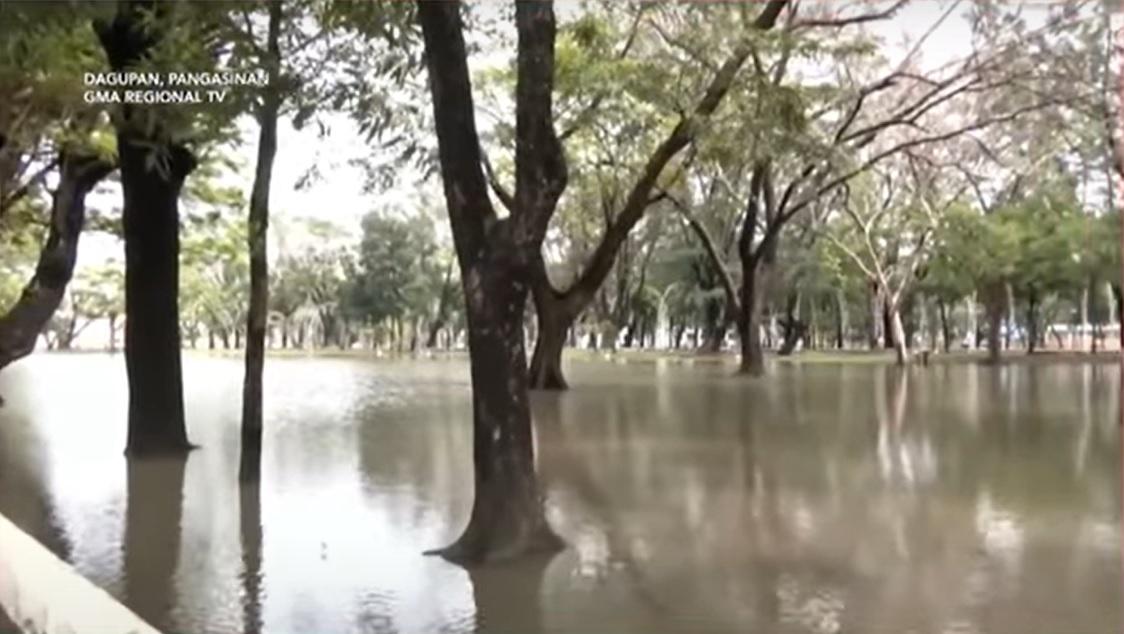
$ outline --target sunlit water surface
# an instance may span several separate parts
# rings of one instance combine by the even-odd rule
[[[126,403],[123,359],[99,355],[38,355],[4,371],[0,384],[0,511],[166,633],[536,632],[1029,633],[1108,633],[1121,631],[1121,482],[1118,371],[1114,365],[940,366],[902,370],[874,365],[779,366],[763,381],[737,379],[724,366],[667,364],[573,364],[571,392],[534,396],[539,463],[549,519],[570,546],[554,558],[470,572],[420,553],[453,540],[467,519],[472,500],[470,392],[464,362],[280,359],[268,361],[265,450],[262,489],[240,491],[236,483],[241,362],[189,355],[184,361],[189,435],[201,447],[184,462],[128,463],[123,455]]]

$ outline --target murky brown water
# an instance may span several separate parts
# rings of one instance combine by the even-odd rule
[[[9,402],[0,412],[0,511],[64,556],[82,572],[166,632],[348,633],[353,632],[666,632],[1005,633],[1078,634],[1122,631],[1121,484],[1118,371],[1114,365],[987,368],[964,365],[900,371],[878,366],[787,366],[758,383],[739,380],[717,366],[581,365],[570,368],[575,390],[535,397],[540,459],[551,521],[572,547],[553,558],[470,573],[420,552],[455,538],[471,505],[471,432],[467,374],[463,364],[437,361],[367,363],[347,360],[271,360],[267,370],[267,437],[262,490],[239,492],[236,481],[241,362],[192,357],[185,361],[190,436],[202,446],[185,463],[128,464],[123,455],[125,410],[124,367],[121,357],[39,355],[3,372],[0,389]]]

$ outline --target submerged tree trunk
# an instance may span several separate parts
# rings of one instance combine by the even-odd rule
[[[739,301],[738,331],[741,350],[739,373],[754,376],[763,376],[766,370],[762,337],[763,300],[767,296],[768,286],[772,273],[771,264],[764,261],[751,261],[743,262],[743,273]]]
[[[999,363],[1001,356],[1001,326],[1004,315],[1004,290],[1002,285],[994,285],[985,292],[985,305],[988,322],[987,344],[988,354],[988,362],[994,364]]]
[[[129,403],[127,452],[135,455],[189,450],[184,418],[178,300],[179,276],[179,233],[178,200],[185,178],[196,167],[196,159],[185,146],[168,141],[160,120],[160,109],[127,104],[115,121],[123,198],[123,228],[125,247],[125,357],[129,388]],[[95,28],[113,70],[123,72],[144,60],[158,41],[161,4],[135,1],[121,4],[112,23],[95,22]],[[156,11],[155,23],[147,13],[150,9]]]
[[[947,306],[943,300],[938,300],[938,308],[940,323],[943,350],[946,354],[950,352],[951,342],[952,337],[948,315]]]
[[[184,420],[178,313],[178,197],[184,179],[194,166],[194,160],[185,148],[173,147],[167,177],[146,169],[148,149],[126,138],[120,138],[119,149],[125,203],[123,212],[126,256],[125,293],[125,355],[129,386],[129,427],[127,450],[135,454],[184,450],[189,447]]]
[[[17,301],[0,319],[0,369],[32,352],[36,341],[61,302],[73,273],[76,260],[78,243],[85,218],[85,196],[113,169],[110,164],[95,157],[64,154],[59,161],[59,182],[53,196],[49,231],[34,274]]]
[[[563,390],[568,388],[561,366],[562,356],[568,332],[572,330],[574,318],[567,310],[564,302],[553,297],[548,289],[536,289],[534,300],[538,324],[536,341],[530,367],[530,387],[534,389]]]
[[[835,324],[836,328],[835,337],[835,345],[836,349],[841,350],[845,349],[846,332],[848,327],[847,320],[848,316],[846,302],[843,291],[838,288],[835,293]]]
[[[126,481],[125,520],[122,565],[124,569],[124,591],[129,607],[148,623],[162,631],[173,631],[172,612],[177,594],[176,573],[180,563],[183,519],[184,479],[187,455],[179,454],[144,458],[128,457],[126,467]]]
[[[517,3],[515,10],[518,38],[516,105],[516,191],[509,216],[500,219],[491,205],[482,167],[459,3],[418,1],[417,12],[422,27],[446,206],[452,228],[465,298],[473,400],[474,474],[475,498],[468,524],[460,537],[450,546],[431,553],[468,565],[513,558],[539,551],[558,550],[563,544],[546,522],[535,466],[523,326],[529,286],[528,264],[538,258],[549,221],[567,181],[565,158],[552,124],[555,23],[552,3]]]
[[[871,351],[877,350],[879,346],[880,336],[880,327],[882,323],[882,310],[881,312],[882,300],[881,292],[876,282],[871,284],[870,305],[870,320],[868,332],[868,345]]]
[[[256,171],[251,197],[248,221],[248,247],[250,255],[250,294],[246,325],[245,371],[242,396],[241,450],[239,477],[240,482],[256,482],[260,477],[261,453],[263,430],[263,376],[269,293],[267,242],[271,180],[277,145],[277,124],[281,101],[277,84],[280,73],[280,54],[279,43],[282,9],[281,0],[272,0],[269,4],[269,16],[265,64],[267,68],[268,83],[264,88],[258,116],[260,129]]]
[[[881,303],[881,315],[882,323],[883,349],[894,349],[895,345],[895,336],[893,330],[894,329],[892,312],[887,299],[884,296]]]

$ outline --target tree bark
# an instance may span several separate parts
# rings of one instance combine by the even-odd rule
[[[868,333],[868,346],[873,351],[878,349],[880,338],[880,328],[882,313],[881,309],[882,303],[881,292],[876,282],[871,284],[870,309],[870,321]]]
[[[417,14],[422,27],[446,204],[453,232],[465,298],[473,398],[475,502],[466,529],[451,546],[432,552],[464,566],[512,558],[535,552],[556,550],[563,545],[546,522],[536,474],[528,392],[529,378],[523,336],[524,311],[530,284],[528,265],[541,255],[542,239],[567,180],[564,155],[552,124],[555,24],[552,2],[518,3],[515,10],[518,39],[516,103],[516,191],[511,215],[500,219],[490,203],[476,126],[459,3],[419,0]]]
[[[440,330],[446,325],[448,318],[448,310],[451,299],[452,291],[452,282],[453,262],[450,262],[447,266],[438,303],[437,313],[435,318],[430,326],[426,342],[426,348],[431,349],[436,347]]]
[[[109,314],[108,318],[109,324],[109,352],[114,353],[117,351],[116,339],[117,333],[117,321],[118,315],[114,312]]]
[[[893,331],[893,319],[892,312],[887,299],[883,297],[881,305],[882,331],[883,337],[883,349],[893,349],[895,346],[895,339]]]
[[[950,328],[948,316],[947,306],[943,300],[938,300],[938,309],[940,322],[943,350],[946,354],[950,352],[952,334]]]
[[[1038,333],[1037,294],[1034,289],[1030,289],[1027,298],[1027,353],[1032,354],[1036,351],[1036,347],[1038,342]]]
[[[754,376],[764,376],[766,368],[761,334],[764,298],[767,296],[772,275],[772,264],[761,259],[743,257],[742,264],[743,275],[738,304],[739,312],[737,323],[741,350],[741,356],[738,373]]]
[[[278,84],[281,61],[279,43],[282,15],[281,0],[272,0],[268,6],[269,15],[265,65],[267,69],[268,83],[264,88],[258,117],[260,129],[255,178],[252,191],[248,221],[248,246],[250,257],[250,294],[246,325],[245,371],[242,398],[241,448],[239,480],[244,483],[259,481],[260,476],[263,429],[263,377],[269,294],[267,239],[272,171],[277,149],[277,126],[281,101]]]
[[[112,170],[112,165],[95,157],[64,154],[60,158],[58,186],[53,194],[50,223],[47,239],[41,251],[34,275],[24,289],[16,303],[0,318],[0,369],[31,353],[39,336],[60,304],[72,275],[76,260],[78,243],[85,218],[85,196]]]
[[[1004,298],[1005,294],[1003,286],[994,284],[985,291],[985,305],[988,322],[987,344],[988,352],[988,362],[994,364],[999,363],[1001,358],[1001,326],[1004,314]]]
[[[535,292],[534,298],[538,327],[530,369],[530,386],[535,389],[556,390],[566,390],[568,386],[561,365],[562,355],[568,332],[572,329],[574,317],[570,315],[563,301]]]
[[[562,294],[574,304],[572,313],[578,315],[584,310],[611,271],[617,255],[632,229],[643,217],[653,200],[652,193],[668,163],[694,139],[701,128],[700,124],[715,112],[734,84],[737,74],[749,58],[753,50],[749,40],[739,43],[713,76],[704,93],[689,115],[683,117],[650,155],[626,198],[624,205],[602,237],[578,280]],[[789,0],[769,0],[755,18],[752,28],[758,31],[771,30]],[[537,259],[533,281],[536,296],[557,292],[546,275],[541,252],[535,254]],[[542,387],[532,382],[532,387]]]
[[[888,302],[888,310],[890,314],[890,322],[893,342],[896,358],[896,364],[900,366],[906,365],[910,361],[909,341],[903,325],[901,313],[900,309]]]
[[[196,167],[196,159],[185,146],[170,141],[160,125],[159,108],[124,105],[115,123],[123,195],[123,222],[125,249],[125,355],[129,389],[127,452],[133,455],[185,451],[192,448],[187,439],[184,417],[178,305],[179,271],[178,199],[185,177]],[[159,15],[162,4],[134,0],[120,5],[112,23],[95,22],[95,28],[113,70],[123,72],[145,59],[159,40]],[[157,18],[153,24],[147,12],[156,10]]]
[[[845,344],[847,325],[847,309],[845,296],[842,290],[837,289],[835,293],[836,321],[835,346],[839,350],[845,349]]]

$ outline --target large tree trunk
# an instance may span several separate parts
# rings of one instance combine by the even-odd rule
[[[1028,354],[1032,354],[1036,351],[1036,347],[1038,342],[1038,333],[1037,294],[1032,288],[1027,295],[1027,350]]]
[[[539,256],[548,223],[566,183],[566,164],[552,121],[555,24],[552,3],[517,3],[515,10],[518,35],[516,106],[516,193],[511,202],[512,215],[500,220],[492,207],[482,169],[459,2],[418,2],[417,11],[423,33],[445,198],[460,267],[466,306],[473,404],[475,502],[466,529],[453,544],[434,553],[464,564],[476,564],[561,548],[562,543],[546,522],[535,467],[523,325],[529,283],[528,264]]]
[[[761,335],[763,311],[763,301],[767,294],[772,272],[771,265],[763,260],[743,259],[742,270],[742,282],[740,290],[738,318],[737,322],[741,355],[738,372],[752,376],[763,376],[766,369]]]
[[[169,172],[165,176],[147,168],[150,150],[119,133],[119,151],[125,203],[123,213],[126,258],[125,291],[125,356],[129,387],[129,418],[127,450],[135,454],[189,449],[184,420],[178,306],[179,271],[178,198],[184,179],[194,166],[194,158],[182,147],[171,147]]]
[[[169,141],[161,125],[158,107],[124,106],[115,121],[123,198],[123,228],[125,247],[125,356],[129,387],[129,404],[127,450],[132,455],[189,450],[184,419],[178,304],[179,274],[178,200],[185,177],[196,167],[196,159],[186,147]],[[120,4],[113,23],[96,22],[95,28],[113,70],[123,72],[145,59],[159,40],[160,4],[135,1]],[[156,11],[156,22],[151,21],[149,11]]]
[[[265,65],[270,80],[263,93],[258,119],[260,128],[255,178],[252,191],[248,221],[248,246],[250,257],[250,294],[246,325],[246,338],[245,369],[242,398],[241,450],[239,477],[240,482],[256,482],[260,477],[261,453],[263,430],[263,377],[269,294],[267,247],[270,193],[273,166],[277,147],[277,124],[281,101],[277,84],[280,72],[280,55],[279,42],[282,13],[281,0],[272,0],[269,4],[269,16]]]
[[[111,165],[97,158],[64,154],[60,157],[59,182],[53,196],[49,231],[34,274],[17,301],[0,319],[0,369],[31,353],[38,337],[60,304],[72,275],[77,255],[78,243],[85,217],[85,197],[112,169]]]
[[[466,287],[474,419],[475,502],[467,528],[455,543],[438,552],[449,559],[464,564],[511,557],[529,551],[554,550],[562,544],[546,523],[534,468],[533,444],[528,394],[528,377],[522,327],[525,292],[498,254],[495,260],[478,264],[468,270],[467,279],[480,281],[478,286]]]

